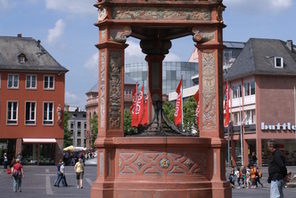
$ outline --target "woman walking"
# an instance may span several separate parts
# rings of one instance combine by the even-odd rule
[[[18,159],[16,159],[16,163],[14,164],[12,168],[13,184],[13,191],[15,192],[19,191],[20,192],[22,191],[21,187],[22,181],[22,179],[24,176],[23,166],[20,164],[20,160]]]
[[[76,172],[77,188],[81,188],[82,190],[83,186],[82,184],[84,171],[84,166],[83,162],[81,158],[80,157],[78,161],[75,165],[74,168],[75,174]]]

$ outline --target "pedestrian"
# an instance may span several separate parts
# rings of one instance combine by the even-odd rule
[[[77,188],[81,188],[81,189],[83,188],[82,181],[83,183],[84,167],[83,160],[80,158],[79,158],[77,163],[75,164],[74,168],[75,174],[76,172]]]
[[[240,184],[241,176],[240,168],[238,166],[235,172],[235,175],[237,179],[238,187],[239,188],[240,188]]]
[[[284,183],[284,179],[286,178],[287,174],[287,170],[285,162],[285,158],[281,151],[277,148],[277,146],[274,141],[270,141],[267,143],[268,149],[272,154],[272,158],[269,164],[268,169],[269,176],[268,177],[268,183],[270,183],[271,184],[270,189],[270,198],[284,198],[283,188],[285,184]]]
[[[4,170],[8,169],[7,168],[8,162],[7,154],[5,152],[3,157],[4,161],[3,159]]]
[[[257,185],[256,175],[257,173],[257,168],[255,166],[251,165],[250,175],[252,186],[251,184],[251,188],[257,188],[258,183]]]
[[[17,162],[12,166],[13,185],[13,191],[15,192],[19,191],[20,192],[22,191],[21,187],[22,181],[22,179],[24,176],[23,166],[20,164],[20,160],[18,159],[14,160]]]
[[[250,179],[250,174],[251,168],[250,170],[250,165],[248,165],[246,169],[246,186],[249,190],[250,186],[251,178]]]
[[[251,162],[253,165],[254,166],[256,167],[257,165],[257,157],[254,151],[253,153],[252,151]]]
[[[260,180],[262,178],[262,174],[261,170],[257,167],[256,166],[257,172],[256,177],[256,181],[257,185],[260,184],[261,186],[262,188],[263,186],[263,185]]]
[[[59,187],[60,182],[62,181],[63,185],[63,186],[67,187],[68,185],[66,181],[65,170],[64,162],[63,161],[61,162],[60,171],[61,175],[57,182],[55,186],[58,187]]]
[[[60,181],[61,175],[60,168],[62,164],[62,160],[59,160],[58,164],[57,165],[57,174],[56,179],[54,183],[54,186],[57,186],[59,179]],[[65,185],[64,180],[62,180],[63,185]]]

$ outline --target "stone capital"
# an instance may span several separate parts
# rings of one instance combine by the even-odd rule
[[[197,43],[197,44],[206,43],[204,42],[214,41],[215,39],[215,31],[211,29],[207,28],[208,29],[204,28],[193,27],[192,29],[193,37],[193,41]]]
[[[169,49],[170,49],[172,45],[170,40],[141,40],[140,45],[142,52],[148,55],[164,55],[169,53]]]
[[[123,26],[125,27],[115,28],[110,28],[110,40],[121,43],[125,43],[127,39],[127,37],[131,35],[132,31],[130,26]]]

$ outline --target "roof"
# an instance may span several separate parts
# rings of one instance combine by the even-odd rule
[[[256,75],[279,75],[296,76],[296,55],[295,51],[293,52],[287,47],[287,43],[283,41],[275,39],[266,39],[250,38],[244,48],[225,76],[225,79],[232,80],[249,76]],[[274,57],[282,57],[284,62],[284,68],[274,68]]]
[[[27,70],[36,71],[61,72],[67,72],[68,70],[57,62],[43,47],[40,43],[41,42],[36,40],[30,37],[22,37],[20,36],[16,37],[4,36],[0,36],[0,70],[14,70],[24,71],[22,70],[29,71]],[[21,54],[25,55],[26,59],[26,63],[20,63],[18,58]]]
[[[123,84],[128,85],[135,85],[136,83],[136,81],[127,75],[125,75],[125,80],[124,78],[125,83]],[[97,93],[98,91],[98,83],[97,83],[85,94],[90,93]]]

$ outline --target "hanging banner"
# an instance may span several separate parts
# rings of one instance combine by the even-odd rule
[[[197,106],[196,109],[196,115],[197,125],[199,129],[199,91],[198,89],[194,96],[194,98],[196,101]]]
[[[182,79],[181,79],[177,88],[176,91],[178,95],[177,97],[175,110],[174,117],[174,122],[176,126],[182,124],[182,90],[181,92],[182,88]]]
[[[229,94],[228,85],[228,81],[226,84],[224,93],[225,97],[224,106],[225,110],[224,117],[224,127],[227,127],[229,123]]]
[[[131,127],[137,127],[137,118],[136,114],[137,108],[136,110],[137,104],[137,85],[136,85],[132,92],[132,97],[133,99],[132,104],[130,108],[131,118],[132,122],[131,120]]]

